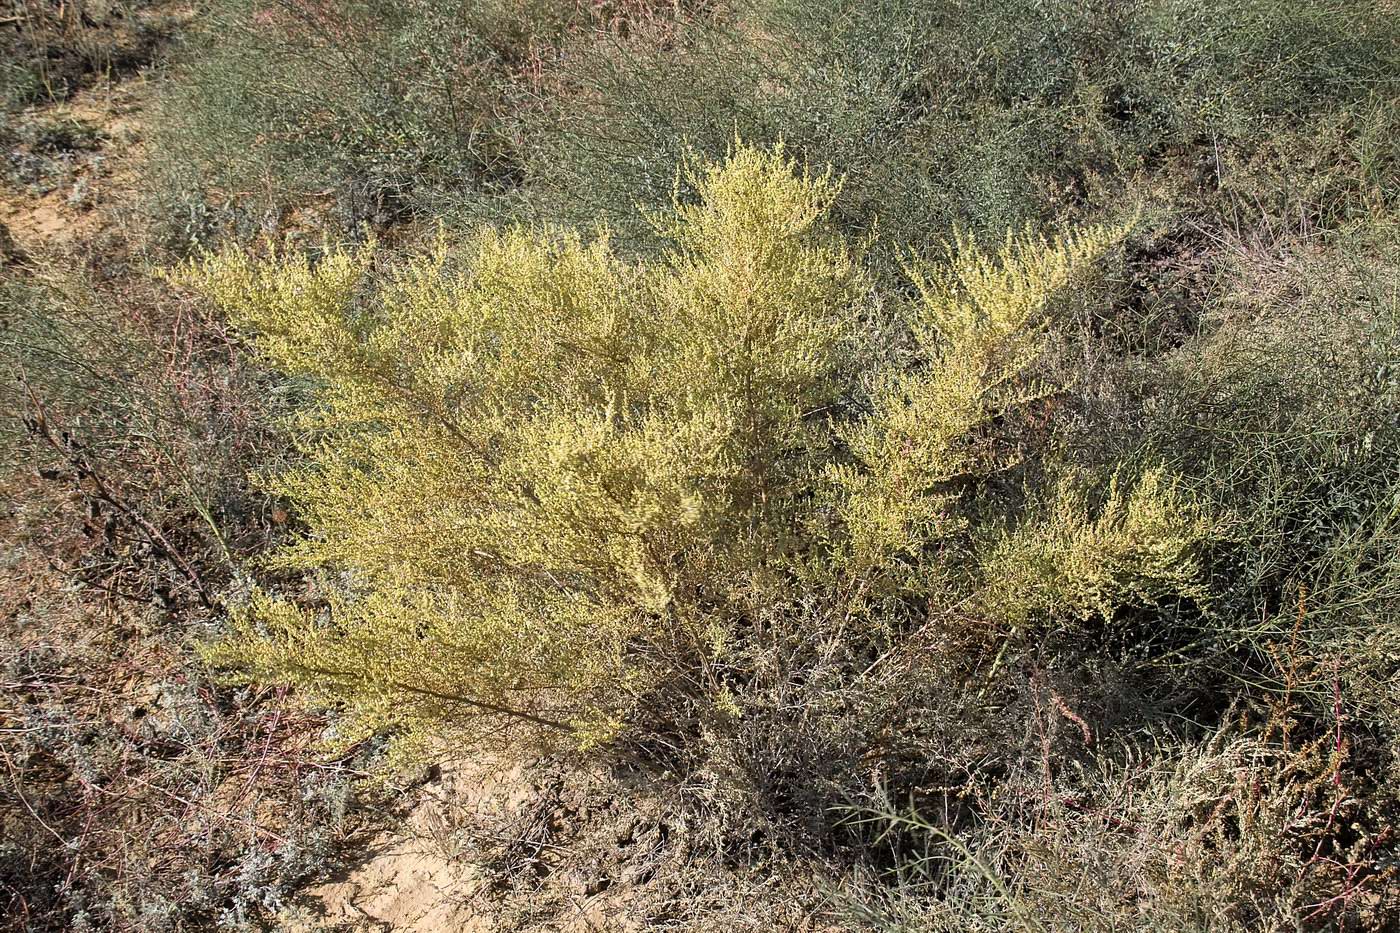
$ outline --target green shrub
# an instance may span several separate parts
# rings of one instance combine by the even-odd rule
[[[879,230],[893,247],[927,243],[955,225],[993,236],[1029,221],[1102,216],[1136,199],[1224,211],[1215,192],[1227,179],[1237,201],[1274,211],[1304,176],[1311,187],[1336,174],[1330,160],[1314,158],[1320,143],[1304,136],[1320,118],[1344,130],[1347,148],[1363,145],[1369,131],[1346,120],[1378,105],[1392,113],[1400,79],[1396,18],[1368,3],[1283,3],[1267,0],[1206,4],[1188,0],[1116,2],[892,0],[858,4],[773,0],[740,5],[728,18],[694,23],[664,44],[640,40],[582,48],[567,60],[560,92],[525,119],[538,148],[521,195],[541,216],[587,223],[604,216],[624,239],[648,243],[648,230],[633,221],[632,204],[660,205],[670,196],[671,167],[687,149],[715,158],[735,131],[749,139],[784,139],[792,151],[816,164],[829,164],[846,180],[832,216],[847,231]],[[1251,161],[1287,128],[1300,134],[1284,157],[1294,178],[1276,180],[1277,159]]]
[[[245,224],[279,225],[287,209],[316,204],[343,229],[438,214],[466,225],[515,217],[578,225],[609,222],[622,249],[662,245],[632,207],[662,208],[671,196],[675,165],[689,154],[718,159],[732,137],[776,141],[813,164],[830,164],[845,180],[831,217],[848,234],[880,233],[889,247],[881,271],[896,271],[893,249],[930,246],[954,226],[993,236],[1024,223],[1112,217],[1136,201],[1281,216],[1297,205],[1337,223],[1380,196],[1384,167],[1394,161],[1383,132],[1400,85],[1396,22],[1372,4],[1235,0],[1223,7],[1186,0],[1135,0],[1131,2],[892,0],[854,4],[829,0],[754,0],[731,7],[636,4],[586,6],[552,0],[518,3],[418,0],[412,4],[338,1],[294,11],[244,0],[218,5],[173,85],[161,129],[159,198],[168,221],[202,237],[215,205],[242,206]],[[1368,150],[1351,174],[1322,153]],[[1359,187],[1352,199],[1330,197],[1337,183]],[[1295,146],[1271,143],[1291,131]]]
[[[349,231],[366,222],[380,227],[418,213],[498,195],[519,183],[521,142],[511,112],[532,105],[559,40],[570,31],[625,29],[629,20],[654,15],[650,4],[580,4],[567,0],[336,0],[307,4],[266,3],[261,0],[227,0],[215,4],[190,38],[156,126],[158,148],[155,209],[182,218],[166,220],[187,238],[209,234],[215,206],[231,206],[260,223],[295,208],[332,201],[327,219]]]
[[[989,615],[1002,614],[1013,626],[1055,612],[1083,621],[1096,617],[1108,620],[1122,607],[1151,607],[1183,601],[1204,602],[1208,597],[1200,552],[1201,545],[1224,537],[1159,469],[1144,473],[1129,491],[1122,490],[1115,475],[1096,516],[1091,513],[1084,488],[1071,477],[1061,481],[1040,515],[995,542],[984,559],[987,576],[997,584],[985,595]]]
[[[307,417],[306,466],[270,480],[270,488],[296,504],[313,534],[276,558],[280,566],[348,572],[327,618],[265,596],[256,601],[235,639],[213,649],[213,658],[256,679],[288,681],[346,706],[364,730],[398,726],[425,738],[463,727],[478,733],[516,721],[550,725],[596,742],[622,729],[644,744],[656,730],[695,727],[667,720],[677,705],[733,717],[742,669],[722,674],[778,616],[796,612],[826,627],[859,613],[869,630],[846,634],[858,646],[921,623],[907,603],[935,573],[975,586],[952,557],[967,548],[967,511],[957,497],[1006,468],[997,422],[1040,396],[1035,377],[1050,299],[1114,241],[1115,233],[1096,229],[1053,243],[1023,235],[990,255],[965,240],[947,266],[921,267],[909,319],[921,350],[865,393],[847,363],[861,316],[874,313],[869,284],[854,254],[823,223],[837,186],[825,178],[796,174],[781,153],[744,150],[690,174],[700,198],[653,219],[673,245],[659,260],[636,265],[615,258],[607,240],[484,230],[459,258],[442,248],[376,286],[367,283],[373,250],[259,264],[237,252],[187,268],[182,275],[256,333],[259,347],[278,368],[317,380],[321,402]]]
[[[1245,649],[1257,653],[1250,677],[1313,698],[1324,711],[1335,704],[1333,679],[1340,678],[1346,704],[1361,709],[1387,708],[1386,719],[1393,722],[1394,638],[1382,619],[1394,604],[1394,570],[1386,550],[1394,532],[1391,516],[1396,488],[1394,465],[1400,446],[1395,362],[1400,353],[1400,307],[1396,301],[1395,227],[1393,221],[1370,224],[1314,242],[1286,235],[1279,242],[1239,245],[1199,336],[1163,360],[1142,421],[1147,446],[1171,457],[1177,470],[1195,477],[1203,493],[1237,514],[1240,545],[1219,569],[1216,658]]]

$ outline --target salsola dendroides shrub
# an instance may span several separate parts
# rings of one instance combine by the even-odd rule
[[[1055,370],[1043,364],[1059,295],[1117,240],[1118,231],[1094,227],[1054,240],[1015,234],[993,251],[960,239],[941,262],[910,261],[908,294],[880,294],[856,249],[823,223],[838,184],[799,169],[781,152],[738,147],[725,162],[692,168],[698,199],[652,218],[670,249],[642,262],[619,257],[606,237],[494,228],[384,275],[374,273],[374,246],[309,262],[297,256],[259,263],[237,252],[187,266],[182,277],[225,308],[274,367],[315,382],[317,404],[304,415],[301,466],[266,482],[295,505],[311,532],[275,558],[284,567],[343,571],[325,613],[261,595],[212,658],[253,678],[283,681],[344,704],[363,729],[398,728],[409,737],[527,722],[574,732],[587,743],[648,722],[658,697],[677,696],[735,714],[743,667],[728,662],[761,644],[774,617],[801,613],[812,627],[855,643],[894,639],[929,620],[933,605],[993,592],[1031,572],[1043,580],[1023,607],[986,613],[985,640],[1012,638],[1054,613],[1110,618],[1117,606],[1204,596],[1194,553],[1211,526],[1162,472],[1116,478],[1102,513],[1080,492],[1012,529],[987,526],[968,498],[1025,456],[1017,415],[1057,391]],[[1100,580],[1084,549],[1113,556],[1112,578]],[[902,332],[899,351],[870,346],[867,334]],[[895,306],[897,328],[867,326]]]

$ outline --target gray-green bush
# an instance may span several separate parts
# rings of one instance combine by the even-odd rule
[[[1131,3],[890,1],[854,4],[781,1],[741,5],[719,24],[696,23],[664,47],[641,38],[584,49],[564,67],[566,91],[548,105],[530,178],[538,185],[541,216],[601,217],[642,236],[626,219],[631,203],[659,204],[670,194],[671,165],[688,146],[713,157],[737,131],[746,139],[784,138],[792,151],[816,164],[830,164],[846,181],[835,214],[852,229],[879,228],[893,243],[922,243],[955,225],[989,233],[1022,223],[1094,215],[1135,200],[1190,207],[1212,200],[1228,174],[1236,199],[1275,213],[1288,191],[1247,165],[1254,153],[1291,128],[1302,131],[1322,119],[1344,127],[1348,146],[1368,151],[1357,184],[1375,198],[1386,188],[1378,165],[1394,166],[1394,148],[1376,128],[1392,118],[1400,81],[1400,30],[1394,17],[1371,5],[1241,0],[1223,6],[1182,0],[1135,0]],[[1338,166],[1311,163],[1314,146],[1299,134],[1297,151],[1272,154],[1297,174],[1331,178]]]
[[[228,207],[275,226],[285,210],[310,203],[328,204],[327,219],[352,232],[363,222],[378,226],[497,196],[519,184],[524,150],[514,114],[535,106],[564,35],[626,31],[632,22],[661,16],[668,5],[639,2],[582,4],[564,0],[328,0],[307,4],[257,0],[220,0],[189,37],[157,128],[160,152],[154,209],[167,212],[171,236],[197,239],[227,222]]]

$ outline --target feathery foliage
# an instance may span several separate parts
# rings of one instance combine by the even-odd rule
[[[1092,513],[1085,488],[1073,477],[1062,478],[1040,516],[998,540],[983,560],[988,578],[996,583],[985,596],[988,612],[1002,614],[1012,625],[1023,625],[1038,615],[1060,613],[1082,621],[1097,617],[1111,622],[1115,611],[1125,607],[1154,607],[1169,601],[1203,602],[1209,597],[1199,549],[1224,535],[1160,468],[1145,472],[1126,492],[1115,475],[1096,514]]]
[[[295,256],[259,263],[236,251],[186,266],[180,275],[252,332],[269,363],[317,384],[319,405],[303,417],[305,465],[267,480],[269,489],[293,502],[312,533],[275,558],[283,567],[343,570],[344,584],[322,617],[264,595],[255,600],[234,638],[213,649],[212,658],[256,678],[286,681],[347,704],[364,730],[402,725],[409,734],[500,717],[576,731],[588,742],[648,716],[647,697],[672,690],[722,705],[728,689],[713,672],[766,618],[805,598],[829,617],[848,613],[850,593],[887,578],[898,593],[916,591],[914,568],[937,561],[935,542],[964,532],[966,523],[949,490],[954,481],[978,482],[1010,462],[1010,448],[992,441],[995,419],[1045,393],[1034,377],[1054,295],[1115,242],[1118,232],[1094,228],[1053,242],[1028,235],[1010,237],[996,254],[960,239],[943,262],[910,266],[917,297],[906,315],[918,356],[912,367],[880,374],[867,406],[849,362],[858,318],[875,313],[870,283],[854,250],[824,225],[837,184],[799,169],[781,151],[737,147],[727,161],[686,169],[698,197],[652,219],[672,246],[654,261],[628,264],[614,256],[607,238],[515,229],[481,231],[458,253],[445,247],[376,281],[374,245],[311,262]],[[1149,480],[1126,506],[1128,521],[1194,524]],[[1198,566],[1162,550],[1149,570],[1191,589]],[[1112,513],[1083,544],[1137,531]],[[1127,586],[1093,590],[1100,603],[1137,592]]]
[[[1042,399],[1051,388],[1028,377],[1032,366],[1043,353],[1047,306],[1077,270],[1103,253],[1118,234],[1096,227],[1052,243],[1033,235],[1009,236],[997,254],[982,253],[972,238],[957,241],[947,265],[915,264],[909,271],[919,297],[911,317],[911,332],[919,349],[920,365],[914,370],[887,374],[873,395],[874,415],[842,431],[857,464],[836,466],[833,477],[847,491],[841,508],[850,536],[853,560],[863,572],[901,554],[917,554],[930,542],[964,530],[950,509],[949,483],[963,477],[984,478],[1014,461],[1014,450],[997,442],[989,428],[1014,408]]]

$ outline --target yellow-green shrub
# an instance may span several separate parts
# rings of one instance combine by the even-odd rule
[[[986,475],[1008,465],[1009,453],[991,444],[986,428],[1012,410],[1043,397],[1054,388],[1027,376],[1043,351],[1048,304],[1079,269],[1102,253],[1116,234],[1097,227],[1053,243],[1031,235],[1009,236],[996,254],[983,253],[971,238],[959,242],[946,265],[917,264],[908,269],[919,296],[911,315],[911,330],[920,352],[918,368],[883,375],[873,399],[873,415],[841,431],[857,462],[831,471],[844,492],[841,508],[856,566],[864,572],[902,554],[917,554],[929,541],[962,530],[943,491],[952,480]]]
[[[1057,615],[1084,622],[1095,617],[1111,620],[1117,607],[1153,607],[1177,601],[1205,602],[1208,597],[1200,551],[1218,536],[1219,528],[1163,469],[1148,469],[1125,490],[1120,476],[1111,479],[1104,501],[1096,508],[1091,507],[1090,492],[1079,478],[1063,477],[1037,515],[1013,532],[1001,536],[984,557],[983,569],[988,581],[982,599],[989,613],[1019,627],[1038,617]]]
[[[590,239],[551,231],[483,230],[459,251],[446,248],[380,277],[373,248],[332,254],[315,265],[296,257],[258,263],[237,252],[188,266],[181,277],[224,307],[276,368],[315,378],[320,403],[305,415],[304,465],[266,482],[294,504],[312,532],[275,558],[285,568],[343,570],[343,585],[324,616],[263,595],[211,657],[256,679],[285,681],[347,705],[362,730],[397,725],[421,736],[458,726],[528,722],[577,731],[586,742],[606,736],[658,693],[684,694],[742,716],[718,670],[776,614],[806,605],[816,625],[848,616],[854,599],[877,577],[900,594],[940,559],[934,543],[963,532],[967,519],[947,490],[953,481],[977,483],[1007,465],[1006,446],[990,443],[1000,418],[1048,390],[1037,374],[1052,297],[1115,241],[1116,232],[1097,228],[1056,241],[1013,235],[994,255],[959,240],[943,264],[914,263],[907,323],[916,352],[864,393],[850,363],[863,319],[879,310],[856,252],[823,225],[836,184],[798,169],[781,152],[737,148],[728,160],[690,171],[699,199],[652,219],[672,246],[655,260],[633,264],[617,257],[604,233]],[[1056,546],[1097,556],[1124,522],[1179,519],[1170,491],[1145,484],[1090,532]],[[1193,588],[1199,567],[1185,554],[1161,553],[1151,572]],[[1138,595],[1131,586],[1059,593],[1072,607]],[[912,619],[885,619],[884,632],[905,629]]]

